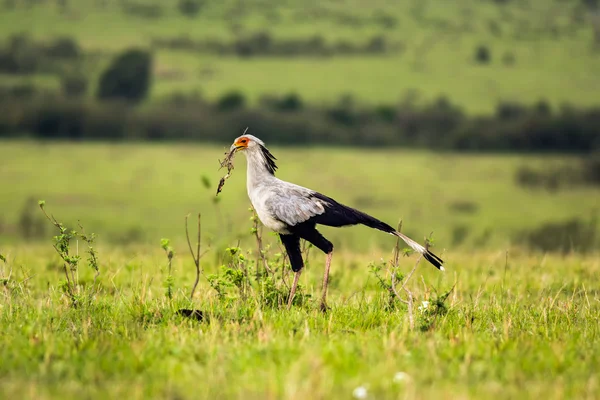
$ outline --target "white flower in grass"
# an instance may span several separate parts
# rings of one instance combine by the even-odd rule
[[[359,386],[353,390],[353,397],[357,399],[366,399],[368,394],[366,387],[362,386]]]
[[[421,313],[422,312],[426,311],[429,307],[429,301],[422,301],[422,305],[418,307],[418,309]]]
[[[397,372],[394,376],[393,382],[394,381],[396,383],[401,383],[411,380],[410,375],[404,372]]]

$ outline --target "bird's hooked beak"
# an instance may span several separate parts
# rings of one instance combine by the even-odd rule
[[[246,148],[245,146],[241,146],[234,143],[230,148],[228,156],[229,157],[233,156],[236,152],[242,150]]]
[[[231,146],[228,155],[228,157],[232,157],[237,151],[245,150],[247,149],[249,145],[251,140],[249,137],[243,135],[237,138],[236,138],[234,142]],[[243,134],[245,134],[248,129],[247,127]]]

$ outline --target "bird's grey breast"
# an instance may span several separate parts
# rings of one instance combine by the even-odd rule
[[[277,218],[272,209],[271,204],[273,198],[278,196],[276,188],[271,186],[263,185],[259,185],[248,191],[251,202],[261,222],[268,228],[276,232],[285,234],[289,233],[287,224],[283,221]]]

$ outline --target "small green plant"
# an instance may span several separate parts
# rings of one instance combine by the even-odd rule
[[[232,300],[241,296],[229,292],[228,288],[236,287],[239,295],[243,295],[243,287],[244,277],[241,271],[226,265],[222,265],[220,268],[220,273],[214,274],[209,274],[207,278],[209,285],[216,291],[219,298],[223,300],[224,299]]]
[[[45,201],[41,200],[37,203],[48,220],[59,230],[59,234],[53,237],[53,246],[63,261],[63,268],[65,275],[65,281],[60,286],[70,299],[72,307],[76,307],[80,303],[81,297],[78,273],[78,269],[81,259],[77,244],[75,254],[72,254],[71,245],[71,240],[76,240],[78,245],[78,239],[84,240],[88,247],[88,265],[95,270],[94,287],[99,273],[99,268],[98,257],[93,245],[96,236],[92,233],[88,235],[84,233],[83,226],[79,225],[81,230],[80,232],[67,228],[55,218],[47,213],[45,209]]]
[[[221,266],[220,286],[235,287],[237,290],[240,297],[244,298],[248,289],[250,288],[250,283],[248,278],[247,265],[249,260],[243,253],[242,249],[239,247],[230,247],[225,249],[226,258],[228,259],[227,264]]]
[[[96,273],[94,277],[94,285],[96,282],[100,272],[98,262],[98,256],[96,251],[93,245],[96,238],[95,233],[86,234],[83,225],[79,224],[80,229],[79,236],[86,243],[88,248],[87,252],[89,256],[88,259],[88,266],[93,269]]]
[[[4,272],[0,278],[0,283],[1,285],[6,287],[10,281],[11,275],[11,273],[9,273],[8,277],[4,278]],[[1,253],[0,254],[0,261],[1,261],[5,264],[7,264],[7,260],[5,256]]]
[[[164,250],[168,260],[168,274],[164,284],[166,289],[166,296],[171,300],[173,296],[174,279],[172,273],[172,260],[174,256],[174,251],[170,244],[170,240],[162,237],[161,242],[161,248]]]
[[[0,252],[0,260],[1,264],[4,264],[4,267],[0,268],[0,290],[3,290],[6,295],[8,295],[15,290],[17,286],[12,278],[12,269],[8,263],[7,257]],[[6,274],[5,267],[8,267],[9,270],[7,276]]]
[[[448,306],[446,305],[446,301],[451,293],[453,292],[455,285],[449,291],[441,295],[436,296],[436,298],[432,300],[422,302],[418,309],[420,315],[419,320],[419,330],[424,332],[432,329],[435,325],[435,323],[439,317],[446,315],[448,312]]]
[[[210,274],[206,276],[208,282],[211,288],[215,290],[219,298],[221,299],[225,297],[225,289],[227,285],[227,282],[218,274]]]
[[[390,268],[390,263],[383,261],[379,263],[370,263],[368,267],[370,273],[374,275],[380,288],[388,294],[386,309],[391,310],[396,308],[397,304],[397,297],[392,286],[392,281],[399,283],[404,279],[404,276],[398,269]],[[383,275],[386,270],[388,274],[395,274],[396,276],[392,279]]]

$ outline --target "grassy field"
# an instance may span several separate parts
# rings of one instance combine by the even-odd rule
[[[160,18],[144,18],[125,12],[120,2],[87,1],[69,2],[65,11],[49,0],[28,8],[18,0],[15,8],[6,7],[0,14],[0,39],[24,32],[41,41],[60,36],[73,37],[87,50],[103,53],[105,62],[93,61],[85,72],[95,80],[112,54],[130,46],[149,46],[152,39],[182,37],[198,40],[210,38],[230,40],[239,35],[264,31],[276,38],[307,38],[317,35],[329,44],[343,39],[350,43],[361,43],[377,35],[384,37],[388,43],[401,45],[401,51],[386,55],[335,56],[330,58],[291,57],[255,58],[245,59],[167,50],[155,50],[155,81],[151,98],[158,99],[175,92],[199,92],[212,100],[231,90],[240,90],[255,102],[261,95],[295,92],[311,103],[333,102],[348,92],[367,104],[393,103],[408,95],[420,103],[445,95],[471,113],[488,113],[493,111],[499,101],[518,101],[529,104],[544,99],[554,106],[567,102],[582,106],[598,105],[600,59],[593,43],[593,31],[588,12],[577,2],[530,0],[501,5],[497,2],[463,1],[450,4],[442,0],[402,2],[398,4],[357,0],[305,3],[301,6],[263,1],[238,1],[208,2],[197,17],[187,18],[177,11],[176,2],[134,2],[160,8]],[[477,65],[473,60],[475,49],[481,45],[488,46],[492,58],[488,65]],[[59,78],[36,79],[51,87],[57,87]],[[3,76],[0,81],[15,82],[13,77]]]
[[[399,277],[415,297],[412,311],[389,292],[394,239],[366,228],[322,229],[336,244],[326,315],[317,310],[324,256],[311,249],[296,305],[289,311],[282,306],[291,277],[275,238],[263,232],[264,246],[273,276],[255,279],[257,244],[251,236],[243,157],[221,193],[218,208],[213,202],[219,157],[230,142],[228,137],[222,148],[197,145],[2,142],[0,214],[2,222],[0,278],[0,397],[5,398],[208,398],[360,398],[364,388],[367,398],[598,398],[597,366],[600,361],[599,287],[600,260],[597,253],[557,255],[531,251],[512,239],[520,230],[573,217],[586,219],[597,205],[598,189],[571,188],[554,192],[526,190],[514,184],[514,171],[521,165],[542,167],[575,161],[565,156],[469,155],[409,151],[273,148],[283,178],[318,189],[394,223],[402,216],[405,231],[419,239],[434,230],[436,252],[446,260],[446,273],[422,263],[408,282],[407,275],[417,260],[415,255],[400,258]],[[62,261],[52,248],[54,229],[37,208],[37,199],[45,199],[48,212],[75,229],[78,220],[88,232],[97,232],[98,279],[83,257],[78,272],[77,308],[68,300]],[[200,262],[204,273],[193,301],[187,299],[196,274],[184,240],[184,214],[203,212],[203,249],[210,249]],[[25,214],[31,226],[46,225],[45,233],[26,239],[20,229]],[[177,315],[178,308],[202,309],[206,320],[198,322]],[[175,252],[171,272],[159,239],[169,237]],[[468,234],[462,243],[455,242],[455,226],[466,226]],[[85,243],[71,242],[71,254],[85,255]],[[240,245],[237,254],[225,248]]]
[[[175,295],[173,301],[165,297],[166,257],[153,247],[99,248],[101,270],[95,292],[90,292],[92,272],[82,266],[80,276],[92,301],[72,309],[58,282],[63,278],[57,256],[47,247],[20,245],[4,248],[8,263],[0,263],[0,276],[12,275],[0,292],[0,358],[0,396],[4,398],[180,398],[323,398],[351,398],[363,387],[369,398],[549,398],[598,399],[599,384],[596,367],[600,361],[599,257],[532,255],[511,251],[507,264],[505,251],[448,252],[444,256],[456,266],[441,274],[428,265],[421,265],[407,285],[415,296],[415,329],[410,331],[407,307],[396,301],[391,306],[389,298],[367,266],[376,259],[347,252],[335,256],[329,298],[330,311],[323,315],[312,301],[291,310],[265,305],[260,296],[260,286],[255,285],[255,292],[243,298],[234,292],[222,299],[202,280],[194,302],[210,322],[196,322],[177,316],[176,309],[190,306],[185,297],[193,281],[193,263],[182,247],[173,264]],[[314,256],[301,280],[304,293],[318,298],[323,259]],[[409,272],[415,258],[401,258],[401,272]],[[435,300],[455,286],[439,308]],[[207,273],[217,271],[214,262],[205,262]],[[386,260],[391,258],[391,251],[381,254]]]

